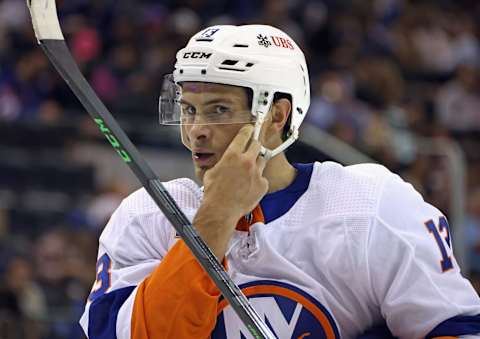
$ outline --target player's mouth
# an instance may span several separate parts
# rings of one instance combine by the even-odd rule
[[[214,153],[209,152],[205,152],[201,151],[203,152],[193,152],[192,155],[193,160],[198,167],[203,168],[211,167],[213,165],[214,159]]]

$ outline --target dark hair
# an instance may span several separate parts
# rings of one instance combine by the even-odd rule
[[[290,101],[293,110],[292,100],[292,96],[290,94],[281,92],[275,92],[273,99],[273,103],[274,103],[281,99],[286,99]],[[289,113],[288,119],[284,127],[282,135],[282,141],[285,141],[289,136],[289,131],[291,122],[292,112]],[[250,88],[246,87],[247,99],[248,105],[249,103],[249,107],[250,111],[252,109],[253,97],[253,90]]]

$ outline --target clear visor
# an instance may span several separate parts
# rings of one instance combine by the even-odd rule
[[[249,90],[243,87],[213,83],[199,82],[184,82],[180,84],[176,84],[173,79],[173,74],[165,75],[159,102],[160,123],[167,125],[195,125],[218,124],[237,124],[254,123],[256,119],[250,110],[251,96],[249,97]]]

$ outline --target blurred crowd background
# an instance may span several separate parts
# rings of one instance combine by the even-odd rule
[[[471,263],[469,275],[477,288],[480,265],[480,7],[479,1],[443,0],[419,1],[393,0],[90,0],[57,1],[62,27],[72,53],[95,90],[156,169],[161,179],[168,180],[180,175],[192,176],[188,152],[181,147],[177,130],[157,125],[157,101],[163,75],[172,72],[175,54],[191,35],[207,25],[218,24],[263,23],[274,25],[288,32],[304,49],[309,66],[312,86],[312,100],[307,122],[338,137],[409,180],[431,202],[449,216],[452,181],[443,157],[425,154],[415,140],[419,136],[458,143],[467,163],[466,189],[465,242]],[[24,0],[0,0],[0,338],[57,339],[84,338],[77,323],[94,277],[98,235],[120,200],[139,185],[116,156],[65,84],[53,69],[36,43]],[[300,147],[290,152],[289,156],[296,160],[329,159],[324,153],[307,151]]]

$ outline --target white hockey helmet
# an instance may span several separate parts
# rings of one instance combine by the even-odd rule
[[[177,52],[175,68],[173,76],[167,77],[162,89],[159,106],[161,123],[170,124],[175,121],[180,124],[181,108],[179,104],[181,96],[181,84],[185,82],[199,82],[225,84],[250,88],[253,94],[253,100],[251,106],[251,113],[256,124],[254,137],[258,139],[264,119],[271,107],[275,93],[285,93],[291,96],[292,107],[288,137],[280,146],[273,150],[263,150],[265,156],[269,158],[283,151],[298,138],[298,130],[306,114],[310,104],[310,89],[308,71],[304,55],[302,51],[294,41],[284,32],[276,28],[265,25],[245,25],[241,26],[219,25],[206,28],[193,36],[185,47]]]

